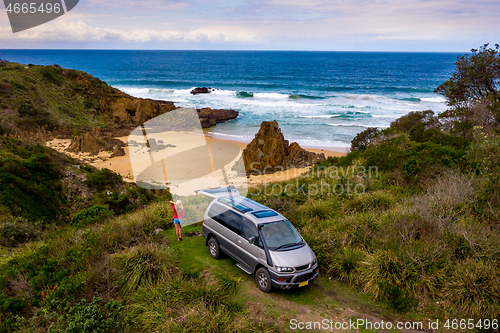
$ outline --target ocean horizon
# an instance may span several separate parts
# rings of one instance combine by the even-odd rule
[[[0,50],[0,59],[27,64],[45,65],[56,64],[65,67],[84,71],[133,96],[172,101],[183,107],[235,109],[241,113],[237,119],[212,127],[209,131],[214,137],[244,142],[249,142],[258,130],[262,121],[277,120],[286,138],[305,147],[338,148],[347,148],[356,134],[369,127],[386,128],[396,119],[412,111],[432,110],[439,114],[447,109],[446,100],[432,91],[451,76],[458,53],[374,52],[284,51],[176,51],[96,50]],[[209,94],[191,95],[192,88],[205,86],[217,89]]]

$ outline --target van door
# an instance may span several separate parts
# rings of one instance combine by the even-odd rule
[[[257,228],[254,223],[247,219],[248,218],[243,217],[240,233],[237,238],[237,243],[239,250],[239,255],[242,259],[242,263],[252,272],[253,272],[256,266],[259,261],[259,258],[265,261],[265,256],[264,249],[258,246],[260,243],[252,244],[248,242],[251,237],[258,237],[258,232]]]
[[[224,252],[236,259],[239,260],[236,242],[242,222],[242,216],[234,212],[228,208],[218,203],[214,203],[210,209],[208,215],[215,223],[213,223],[215,232],[221,248]]]

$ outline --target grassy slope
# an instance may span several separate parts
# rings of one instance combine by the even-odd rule
[[[150,191],[138,188],[135,184],[125,183],[120,176],[108,170],[99,170],[42,145],[7,137],[0,137],[0,245],[8,233],[12,238],[14,230],[10,227],[16,218],[22,218],[22,222],[33,223],[40,222],[44,224],[66,224],[78,212],[96,205],[105,205],[115,213],[119,214],[136,209],[149,202],[163,193],[155,194]]]
[[[328,319],[337,320],[350,320],[348,318],[393,319],[397,318],[382,306],[376,304],[357,292],[325,277],[308,287],[285,292],[261,293],[256,287],[253,278],[236,267],[233,259],[225,258],[217,261],[210,258],[202,236],[184,237],[184,242],[172,241],[175,237],[171,222],[172,212],[167,202],[153,204],[142,210],[81,229],[67,228],[56,232],[42,241],[29,244],[0,261],[0,317],[4,325],[0,330],[6,332],[14,330],[28,332],[48,329],[61,330],[77,325],[79,321],[93,321],[101,327],[108,327],[109,331],[214,332],[291,332],[288,321],[293,318],[305,321]],[[119,300],[124,308],[115,319],[103,304],[109,304],[110,300]],[[87,299],[83,318],[78,319],[73,314],[82,297]],[[105,300],[92,308],[89,304],[95,295]],[[199,226],[184,227],[184,232],[202,231]],[[153,230],[159,225],[168,230],[156,234]],[[99,317],[95,312],[107,314],[105,318]],[[108,326],[109,320],[115,320],[114,325]]]
[[[43,241],[29,243],[13,251],[1,250],[0,273],[0,313],[6,330],[34,331],[47,328],[54,322],[54,329],[63,330],[78,324],[78,318],[92,319],[100,328],[114,322],[115,331],[210,332],[256,331],[287,332],[291,318],[307,321],[326,318],[340,321],[352,318],[367,318],[373,321],[407,318],[423,322],[431,318],[494,318],[499,312],[499,271],[500,239],[498,229],[498,203],[492,194],[498,185],[495,158],[500,153],[500,137],[480,135],[461,154],[464,160],[450,166],[447,153],[454,150],[451,146],[421,145],[416,156],[417,168],[405,173],[403,166],[408,156],[404,150],[413,148],[420,143],[401,133],[388,139],[402,144],[378,144],[340,159],[330,160],[299,179],[253,188],[249,193],[250,197],[279,211],[293,222],[318,256],[322,276],[317,283],[305,288],[266,295],[258,292],[252,278],[239,270],[229,257],[218,261],[210,259],[201,237],[186,238],[183,242],[175,242],[171,209],[167,202],[155,203],[144,209],[114,219],[98,221],[96,225],[82,228],[67,227],[49,234]],[[381,161],[379,172],[371,174],[358,173],[369,158]],[[384,164],[384,156],[389,153],[400,158]],[[436,146],[441,153],[440,158],[429,159]],[[350,188],[352,192],[337,193],[341,186]],[[201,230],[195,226],[183,228],[185,232]],[[352,191],[355,185],[363,186],[363,192]],[[105,301],[90,303],[94,296],[100,297]],[[321,186],[337,192],[321,193]],[[154,231],[158,226],[166,230],[157,235]],[[109,309],[114,307],[122,309],[117,315]],[[79,311],[86,314],[81,316],[71,315]]]
[[[109,86],[100,80],[80,71],[60,68],[53,66],[29,66],[13,63],[6,63],[4,67],[0,67],[0,111],[1,119],[0,126],[8,132],[14,129],[25,130],[32,130],[43,126],[48,130],[64,128],[77,128],[112,127],[114,122],[108,106],[109,102],[121,97],[127,97],[127,95]]]

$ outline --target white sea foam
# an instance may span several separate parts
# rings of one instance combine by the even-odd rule
[[[120,90],[137,97],[174,101],[177,106],[202,108],[207,107],[222,109],[232,109],[240,111],[240,116],[234,121],[217,125],[217,136],[226,135],[237,141],[250,141],[258,130],[262,121],[267,120],[277,120],[281,127],[287,139],[303,142],[307,137],[307,140],[316,140],[315,145],[323,141],[331,143],[337,141],[350,142],[354,136],[364,128],[372,127],[385,128],[389,127],[390,122],[412,111],[421,111],[431,109],[438,113],[447,110],[444,98],[433,93],[386,95],[342,93],[337,93],[333,96],[324,96],[320,99],[296,98],[289,98],[290,94],[275,92],[245,90],[248,94],[253,93],[253,97],[242,98],[238,96],[238,91],[233,89],[220,89],[207,94],[192,95],[190,91],[195,87],[180,89],[149,87],[119,86]],[[409,101],[404,98],[418,98],[420,101]],[[334,124],[340,119],[344,120],[340,123]]]
[[[340,114],[336,114],[338,115],[320,115],[306,116],[302,116],[304,115],[299,116],[300,118],[313,119],[328,119],[343,116]]]
[[[326,125],[338,127],[360,127],[367,128],[372,127],[383,128],[387,128],[390,126],[380,125],[366,125],[355,123],[351,123],[333,124],[330,123]]]
[[[447,100],[443,97],[439,96],[437,97],[432,97],[428,98],[424,97],[420,98],[421,100],[421,101],[425,102],[438,103],[445,103],[446,101]]]

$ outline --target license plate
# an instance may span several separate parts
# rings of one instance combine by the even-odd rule
[[[308,281],[303,282],[299,283],[298,287],[302,287],[308,285]]]

